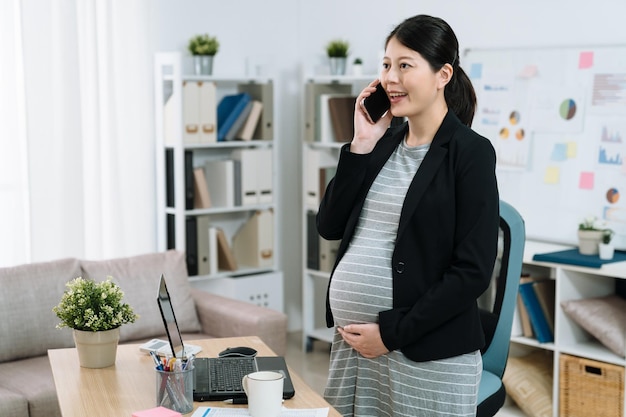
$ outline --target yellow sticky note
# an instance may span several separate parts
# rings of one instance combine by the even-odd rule
[[[575,158],[577,155],[577,143],[572,141],[567,143],[567,149],[566,151],[568,160],[570,158]]]
[[[544,178],[544,182],[547,184],[558,184],[560,180],[560,169],[557,167],[547,167],[545,173]]]

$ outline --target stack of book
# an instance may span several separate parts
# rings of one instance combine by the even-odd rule
[[[255,100],[246,92],[228,95],[222,98],[217,108],[217,142],[237,140],[251,140],[260,118],[263,106],[261,101]]]
[[[518,303],[518,310],[520,317],[523,336],[536,338],[539,343],[548,343],[554,341],[555,288],[555,280],[547,278],[533,277],[527,275],[523,275],[520,280]]]

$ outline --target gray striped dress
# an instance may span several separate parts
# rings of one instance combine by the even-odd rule
[[[446,359],[427,362],[415,362],[408,359],[398,350],[374,359],[366,359],[353,350],[336,331],[331,351],[330,373],[324,396],[343,416],[474,416],[476,411],[476,399],[482,368],[480,352],[476,352]],[[351,323],[377,322],[379,312],[392,308],[392,283],[391,260],[402,206],[408,188],[430,145],[408,147],[403,140],[380,172],[369,190],[356,230],[348,249],[335,270],[330,287],[330,305],[336,326],[344,326]]]

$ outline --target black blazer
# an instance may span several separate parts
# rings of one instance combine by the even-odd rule
[[[379,324],[383,342],[389,350],[401,350],[410,360],[424,361],[450,357],[480,349],[485,343],[476,300],[488,288],[496,256],[499,221],[499,198],[495,173],[495,152],[489,141],[461,123],[453,112],[449,111],[437,132],[423,161],[409,187],[401,213],[395,247],[392,255],[393,309],[379,312]],[[327,240],[342,239],[335,267],[344,254],[353,235],[367,192],[381,168],[406,134],[409,125],[405,124],[389,129],[370,154],[350,154],[348,143],[341,150],[336,175],[329,184],[322,200],[317,217],[318,232]],[[331,328],[334,324],[327,294],[326,305],[327,325]]]

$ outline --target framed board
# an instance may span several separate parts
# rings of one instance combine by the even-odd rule
[[[472,49],[465,51],[462,63],[476,90],[478,104],[472,128],[492,141],[497,154],[497,174],[501,198],[516,207],[525,220],[527,238],[576,245],[578,224],[585,218],[593,215],[617,233],[613,240],[617,248],[626,250],[626,45],[620,46],[522,48],[508,49]]]

